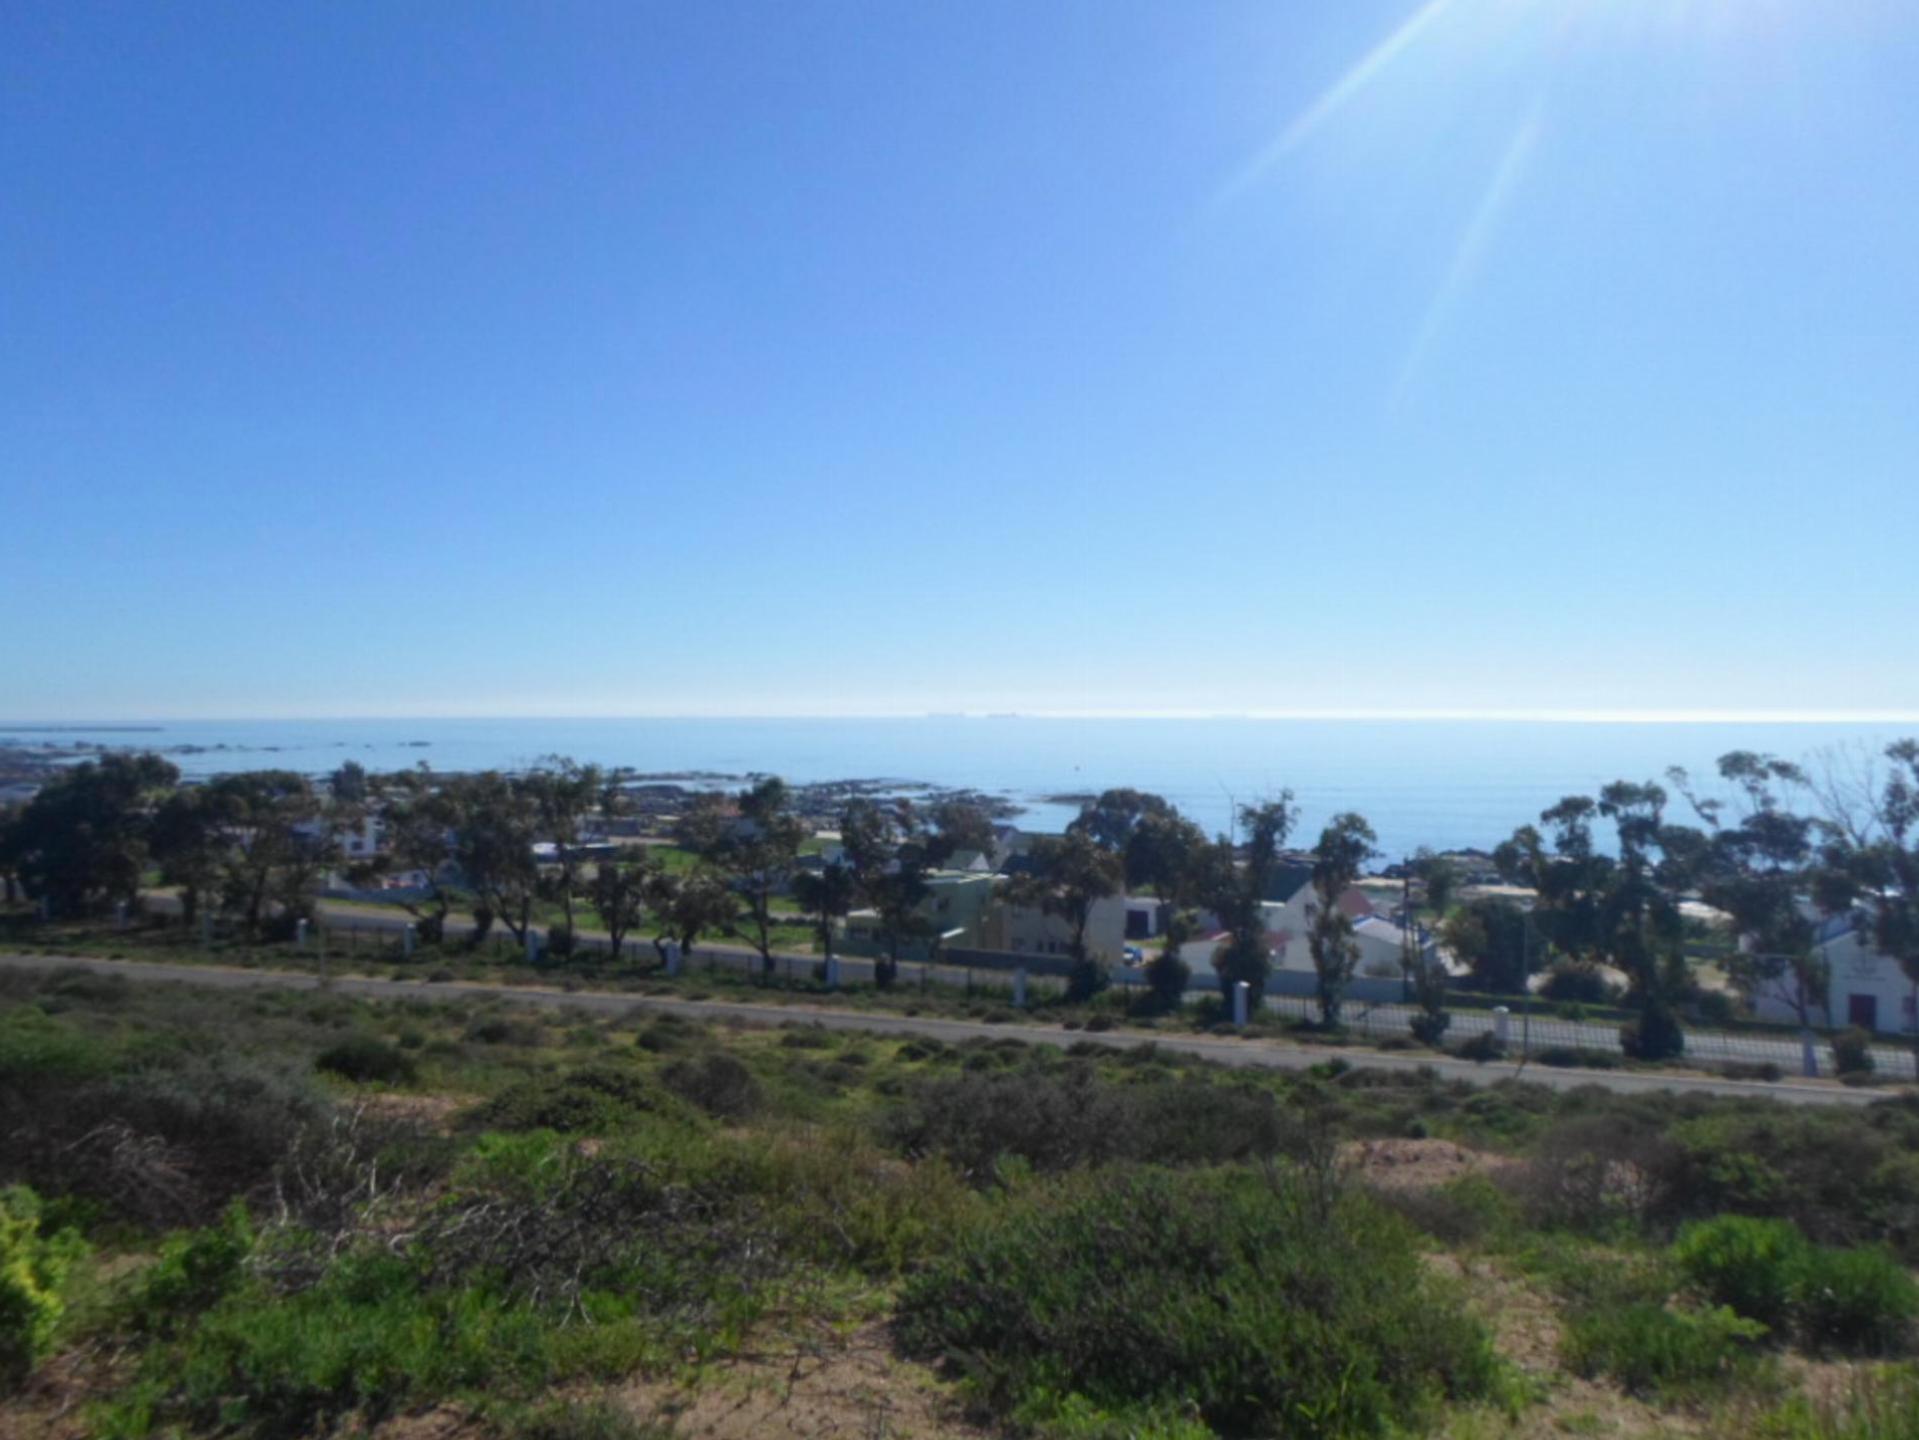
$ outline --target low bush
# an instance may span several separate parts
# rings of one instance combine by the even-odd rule
[[[25,1186],[0,1190],[0,1393],[21,1381],[47,1352],[66,1307],[65,1290],[71,1268],[85,1251],[79,1237],[70,1231],[43,1233],[40,1199]]]
[[[1876,1068],[1873,1050],[1873,1034],[1862,1027],[1851,1027],[1832,1036],[1831,1046],[1835,1071],[1841,1077],[1872,1074]]]
[[[673,1097],[663,1094],[635,1070],[611,1062],[586,1065],[555,1075],[519,1081],[467,1113],[467,1124],[474,1129],[512,1131],[548,1129],[564,1133],[609,1134],[629,1127],[645,1115],[678,1109]]]
[[[1465,1244],[1508,1231],[1519,1219],[1512,1199],[1483,1175],[1470,1175],[1437,1187],[1410,1186],[1383,1188],[1375,1195],[1380,1204],[1396,1212],[1426,1234],[1448,1245]]]
[[[1543,1047],[1533,1055],[1537,1063],[1554,1068],[1577,1068],[1607,1070],[1618,1068],[1623,1061],[1619,1052],[1582,1047],[1560,1045]]]
[[[1883,1248],[1859,1248],[1840,1250],[1825,1249],[1809,1252],[1795,1291],[1795,1317],[1802,1336],[1810,1345],[1856,1353],[1887,1353],[1902,1348],[1909,1339],[1915,1317],[1919,1315],[1919,1286],[1902,1266]]]
[[[249,1059],[230,1060],[216,1054],[167,1050],[109,1075],[77,1081],[54,1070],[0,1088],[0,1183],[31,1184],[38,1192],[92,1202],[112,1217],[164,1229],[202,1221],[235,1197],[267,1188],[286,1157],[313,1128],[328,1124],[334,1108],[307,1073]]]
[[[544,1030],[538,1023],[528,1020],[497,1016],[479,1018],[466,1028],[465,1037],[468,1041],[482,1044],[527,1047],[540,1045],[544,1038]]]
[[[1707,1299],[1776,1330],[1788,1324],[1812,1250],[1801,1231],[1788,1222],[1729,1215],[1685,1226],[1673,1246],[1674,1258],[1685,1278]]]
[[[891,1146],[913,1157],[939,1156],[976,1181],[991,1177],[1001,1156],[1014,1156],[1045,1172],[1119,1160],[1181,1165],[1212,1164],[1276,1154],[1283,1146],[1287,1131],[1272,1094],[1249,1086],[1165,1079],[1118,1085],[1095,1079],[1090,1068],[1075,1068],[1060,1076],[970,1069],[967,1074],[924,1081],[881,1120],[881,1135]]]
[[[1226,1172],[1190,1176],[1151,1170],[1117,1176],[1107,1171],[1025,1191],[985,1212],[904,1288],[900,1310],[901,1338],[918,1353],[947,1357],[966,1371],[981,1398],[1003,1416],[1079,1402],[1086,1411],[1184,1410],[1224,1433],[1325,1437],[1375,1434],[1421,1422],[1438,1400],[1485,1395],[1498,1373],[1487,1335],[1451,1295],[1429,1277],[1405,1227],[1362,1198]]]
[[[203,1312],[238,1287],[255,1243],[255,1233],[244,1206],[235,1202],[219,1223],[199,1230],[182,1232],[166,1240],[155,1263],[139,1274],[127,1304],[128,1318],[136,1328],[152,1331],[169,1331],[181,1318]]]
[[[1919,1374],[1910,1365],[1858,1372],[1844,1389],[1815,1398],[1799,1395],[1763,1415],[1734,1414],[1712,1432],[1716,1440],[1908,1440],[1919,1433]]]
[[[1762,1361],[1754,1346],[1767,1334],[1766,1326],[1723,1307],[1696,1311],[1678,1310],[1651,1301],[1615,1307],[1597,1307],[1574,1315],[1562,1340],[1562,1354],[1569,1367],[1585,1377],[1608,1376],[1632,1393],[1674,1399],[1753,1380]]]
[[[1547,1000],[1592,1005],[1606,1005],[1616,1001],[1621,993],[1616,985],[1608,981],[1600,971],[1589,966],[1572,963],[1562,963],[1551,968],[1539,988],[1538,995]]]
[[[661,1070],[660,1078],[669,1090],[716,1118],[736,1121],[748,1117],[759,1109],[763,1100],[760,1085],[750,1070],[735,1057],[722,1051],[713,1051],[699,1056],[676,1060]]]
[[[1480,1063],[1494,1062],[1504,1057],[1506,1049],[1492,1030],[1480,1032],[1456,1045],[1452,1052],[1456,1057]]]
[[[511,1440],[671,1440],[672,1426],[643,1421],[617,1404],[604,1400],[556,1402],[527,1412],[512,1422],[509,1431]]]
[[[404,1051],[373,1035],[360,1034],[325,1049],[315,1059],[316,1068],[356,1083],[405,1084],[417,1079],[417,1065]]]

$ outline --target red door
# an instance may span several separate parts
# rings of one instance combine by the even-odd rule
[[[1848,1021],[1850,1025],[1876,1031],[1877,1005],[1876,996],[1869,995],[1851,994],[1848,1003]]]

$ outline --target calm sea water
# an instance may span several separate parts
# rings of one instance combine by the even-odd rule
[[[320,774],[351,758],[374,770],[421,764],[445,771],[525,767],[550,754],[650,771],[769,772],[800,782],[881,777],[1003,793],[1030,807],[1022,823],[1056,829],[1072,811],[1040,802],[1040,796],[1129,785],[1163,794],[1210,830],[1224,829],[1232,805],[1293,789],[1308,840],[1331,813],[1352,808],[1372,820],[1385,856],[1405,855],[1420,845],[1490,847],[1566,793],[1586,792],[1613,779],[1658,779],[1674,764],[1708,775],[1718,754],[1744,747],[1802,760],[1849,748],[1879,747],[1907,731],[1895,726],[1745,723],[1540,723],[1536,722],[917,718],[913,719],[519,719],[167,722],[148,734],[72,729],[57,735],[0,726],[0,738],[100,742],[166,750],[185,745],[228,748],[172,757],[189,776],[273,765]]]

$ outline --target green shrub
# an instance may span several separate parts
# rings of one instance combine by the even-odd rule
[[[235,1202],[217,1225],[172,1236],[163,1244],[158,1260],[138,1277],[129,1306],[130,1318],[137,1327],[150,1330],[167,1330],[179,1319],[207,1309],[238,1287],[255,1244],[255,1234],[244,1206]]]
[[[1452,1053],[1457,1057],[1483,1064],[1496,1061],[1504,1057],[1505,1049],[1493,1031],[1487,1030],[1478,1033],[1455,1046]]]
[[[713,1116],[728,1120],[742,1120],[757,1111],[763,1100],[760,1086],[753,1074],[740,1060],[722,1051],[714,1051],[699,1056],[676,1060],[661,1070],[660,1078],[669,1090]]]
[[[1378,1202],[1401,1215],[1420,1230],[1445,1244],[1458,1245],[1510,1230],[1518,1218],[1513,1200],[1484,1176],[1474,1174],[1437,1187],[1408,1186],[1381,1190],[1377,1195]]]
[[[1683,1275],[1708,1299],[1775,1330],[1785,1327],[1792,1310],[1812,1250],[1802,1233],[1789,1222],[1730,1215],[1685,1226],[1674,1245],[1674,1257]]]
[[[1675,1310],[1653,1302],[1597,1307],[1575,1314],[1561,1344],[1567,1366],[1585,1377],[1609,1376],[1634,1394],[1676,1397],[1750,1380],[1757,1374],[1759,1359],[1753,1347],[1767,1332],[1763,1324],[1722,1307],[1699,1311]]]
[[[1873,1051],[1874,1037],[1870,1031],[1856,1026],[1839,1032],[1832,1037],[1831,1042],[1835,1071],[1839,1076],[1866,1075],[1873,1073],[1876,1067]]]
[[[967,1369],[982,1398],[1003,1414],[1078,1397],[1100,1409],[1183,1406],[1220,1431],[1310,1437],[1365,1435],[1419,1422],[1437,1399],[1479,1397],[1492,1385],[1497,1367],[1484,1330],[1426,1274],[1408,1230],[1365,1199],[1229,1171],[1187,1175],[1150,1170],[1130,1174],[1096,1173],[1024,1191],[987,1210],[905,1287],[900,1308],[902,1339],[920,1353],[945,1356]]]
[[[509,1131],[553,1130],[564,1133],[607,1134],[632,1126],[644,1115],[665,1111],[682,1113],[673,1098],[662,1094],[638,1072],[614,1062],[588,1064],[559,1074],[520,1081],[473,1109],[466,1118],[472,1128]]]
[[[1556,1068],[1614,1069],[1620,1066],[1622,1058],[1618,1052],[1566,1045],[1545,1046],[1532,1057],[1541,1065]]]
[[[410,1056],[374,1035],[360,1034],[325,1049],[315,1059],[316,1068],[356,1083],[405,1084],[417,1079],[417,1067]]]
[[[1684,1032],[1677,1015],[1670,1007],[1661,1002],[1646,1005],[1637,1017],[1622,1025],[1619,1032],[1620,1048],[1628,1058],[1655,1063],[1676,1059],[1684,1053]]]
[[[65,1310],[64,1290],[72,1267],[85,1250],[77,1235],[67,1230],[48,1236],[41,1229],[42,1210],[38,1197],[24,1186],[0,1190],[0,1392],[23,1379],[46,1353]]]
[[[1766,1415],[1756,1417],[1740,1414],[1712,1433],[1719,1440],[1909,1440],[1919,1433],[1919,1373],[1907,1366],[1857,1373],[1844,1392],[1818,1399],[1797,1395]]]
[[[470,1041],[483,1044],[531,1047],[541,1044],[544,1038],[544,1029],[535,1021],[497,1016],[488,1016],[475,1021],[466,1029],[465,1038]]]
[[[671,1440],[671,1427],[643,1421],[618,1405],[607,1401],[567,1401],[546,1405],[522,1415],[510,1427],[511,1440]]]
[[[1899,1348],[1908,1339],[1915,1315],[1919,1315],[1919,1287],[1908,1272],[1883,1248],[1861,1248],[1844,1250],[1821,1249],[1806,1256],[1795,1292],[1795,1316],[1802,1334],[1810,1344],[1854,1352],[1883,1353]]]
[[[191,1427],[281,1440],[326,1431],[351,1413],[368,1429],[403,1406],[474,1385],[508,1396],[549,1379],[548,1326],[527,1306],[498,1304],[474,1289],[428,1295],[420,1290],[410,1265],[388,1257],[359,1257],[336,1266],[315,1288],[287,1297],[253,1289],[228,1298],[205,1316],[178,1345],[149,1350],[140,1380],[107,1415],[103,1433],[116,1440]]]
[[[1124,1160],[1177,1165],[1211,1164],[1271,1155],[1280,1150],[1286,1138],[1281,1113],[1271,1093],[1239,1085],[1152,1078],[1124,1085],[1097,1080],[1089,1069],[1076,1067],[1064,1074],[1002,1073],[994,1051],[979,1051],[967,1063],[968,1074],[924,1080],[910,1092],[907,1101],[881,1118],[881,1134],[892,1146],[913,1157],[939,1155],[976,1181],[990,1177],[1002,1155],[1019,1157],[1043,1172]]]

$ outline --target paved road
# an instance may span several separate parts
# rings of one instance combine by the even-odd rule
[[[816,1023],[828,1029],[925,1036],[952,1043],[973,1038],[1007,1038],[1054,1045],[1083,1040],[1116,1050],[1148,1045],[1233,1066],[1296,1070],[1322,1063],[1336,1054],[1368,1068],[1395,1071],[1434,1070],[1444,1077],[1486,1085],[1521,1073],[1511,1064],[1480,1065],[1447,1057],[1333,1050],[1263,1040],[1110,1032],[1066,1032],[1057,1027],[857,1012],[817,1006],[690,1000],[656,996],[453,981],[432,983],[348,976],[331,981],[334,992],[371,998],[491,998],[603,1014],[624,1014],[637,1008],[717,1021],[733,1019],[771,1025],[794,1022]],[[1524,1079],[1558,1090],[1593,1085],[1618,1093],[1670,1092],[1769,1098],[1788,1103],[1861,1105],[1884,1094],[1810,1082],[1749,1083],[1694,1076],[1564,1070],[1533,1066],[1524,1071]],[[0,968],[45,970],[75,968],[146,982],[173,982],[225,989],[257,988],[312,989],[320,984],[314,977],[284,971],[39,955],[0,955]]]
[[[1688,1051],[1704,1062],[1774,1063],[1789,1075],[1802,1072],[1800,1043],[1791,1036],[1693,1028],[1688,1034]],[[336,950],[356,931],[384,937],[396,936],[408,926],[411,917],[396,909],[336,900],[320,902],[319,911]],[[1618,1053],[1620,1046],[1618,1021],[1572,1021],[1552,1015],[1543,1008],[1532,1018],[1531,1049],[1566,1046]],[[907,988],[929,984],[965,989],[991,987],[1004,994],[1013,985],[1011,973],[984,971],[971,967],[903,962],[899,984]],[[1368,1036],[1409,1035],[1415,1012],[1411,1006],[1348,1003],[1347,1024]],[[687,961],[690,969],[717,968],[757,974],[761,963],[757,952],[746,946],[703,940]],[[1905,1079],[1915,1074],[1915,1057],[1910,1046],[1882,1045],[1873,1048],[1879,1073]],[[1494,1019],[1487,1011],[1455,1007],[1449,1037],[1457,1041],[1494,1028]],[[775,951],[775,971],[790,980],[811,974],[818,956]],[[1305,997],[1276,994],[1267,996],[1267,1007],[1295,1018],[1310,1018],[1316,1011]],[[849,984],[872,983],[873,962],[855,957],[840,956],[841,976]],[[1124,965],[1113,970],[1114,983],[1144,987],[1144,972]],[[178,899],[168,893],[148,894],[146,903],[160,913],[177,913]],[[1035,975],[1028,982],[1034,994],[1057,992],[1059,980]],[[449,935],[466,936],[473,928],[470,921],[452,916],[448,924]],[[1217,989],[1212,975],[1194,975],[1190,989],[1195,993]],[[590,948],[606,949],[606,937],[582,930],[579,943]],[[1823,1038],[1815,1051],[1820,1065],[1830,1067],[1831,1057]],[[650,950],[650,938],[628,940],[629,950]],[[1522,1018],[1515,1013],[1510,1021],[1516,1044]]]

